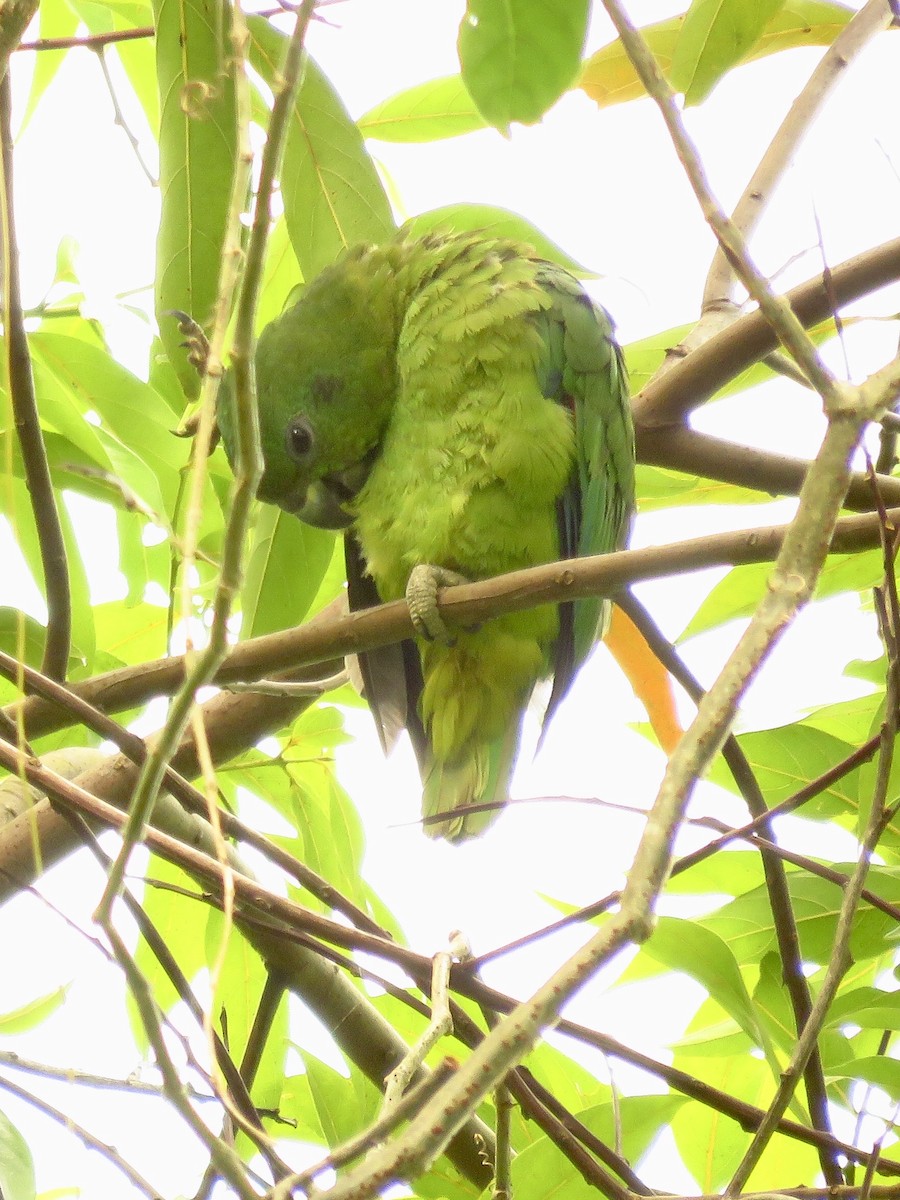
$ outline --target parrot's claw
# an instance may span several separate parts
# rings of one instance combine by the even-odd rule
[[[468,583],[468,579],[457,572],[430,564],[420,564],[413,568],[408,581],[405,595],[411,618],[418,636],[429,641],[437,641],[447,645],[454,645],[455,639],[439,613],[437,601],[439,588]]]

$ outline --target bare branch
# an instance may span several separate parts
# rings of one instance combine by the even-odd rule
[[[47,632],[43,655],[43,671],[53,679],[65,679],[71,642],[71,600],[67,559],[60,518],[49,469],[36,401],[30,356],[22,311],[19,281],[19,258],[14,216],[12,114],[12,100],[9,76],[5,73],[0,84],[0,140],[2,144],[2,235],[4,262],[3,322],[6,333],[6,362],[11,403],[39,544],[48,614]]]
[[[787,168],[793,155],[827,99],[853,60],[864,48],[875,34],[889,26],[892,18],[888,0],[868,0],[864,7],[856,13],[827,48],[770,143],[734,209],[731,220],[745,241],[751,238],[768,205],[775,187]],[[702,303],[703,312],[728,305],[733,298],[734,270],[722,248],[717,247],[705,285]]]
[[[655,377],[634,400],[635,421],[639,429],[656,425],[671,426],[681,421],[686,414],[706,401],[728,382],[773,351],[778,341],[762,310],[756,309],[743,316],[677,362],[670,370]],[[802,324],[809,328],[828,318],[835,302],[844,305],[900,279],[900,237],[851,258],[831,269],[829,287],[820,274],[786,293],[785,299]]]

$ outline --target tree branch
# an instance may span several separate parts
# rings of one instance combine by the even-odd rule
[[[778,340],[762,310],[754,309],[681,359],[664,374],[658,374],[635,398],[633,408],[638,429],[679,424],[686,414],[706,401],[728,382],[776,349]],[[786,293],[785,299],[802,324],[809,328],[828,318],[835,304],[844,305],[900,279],[900,237],[851,258],[832,269],[827,282],[822,273]]]
[[[6,334],[6,356],[9,392],[38,539],[43,572],[48,619],[42,666],[44,673],[55,679],[64,679],[67,671],[71,639],[71,600],[65,544],[41,429],[21,302],[19,276],[19,260],[14,214],[12,116],[11,84],[7,72],[0,82],[0,141],[2,145],[2,236],[4,257],[3,322]]]
[[[850,64],[877,32],[890,26],[892,15],[887,0],[869,0],[843,28],[827,48],[771,141],[733,211],[731,219],[743,238],[749,241],[766,209],[774,189],[787,168],[793,155],[830,94]],[[720,245],[716,250],[705,284],[702,305],[703,312],[728,306],[733,297],[734,271]]]
[[[788,525],[749,528],[653,547],[548,564],[479,582],[442,590],[439,601],[442,616],[453,628],[473,625],[502,614],[543,604],[599,595],[613,596],[629,583],[681,574],[713,566],[731,566],[774,561],[782,545]],[[340,658],[403,640],[414,633],[405,601],[396,601],[367,610],[336,615],[337,605],[301,626],[234,645],[213,681],[218,684],[290,671],[282,677],[312,680],[340,669]],[[71,686],[71,692],[106,712],[121,711],[174,691],[184,677],[184,659],[177,656],[105,673]],[[216,697],[222,708],[209,726],[210,739],[220,747],[225,739],[234,738],[232,757],[291,719],[312,701],[245,694]],[[35,738],[73,724],[71,714],[61,706],[36,697],[9,705],[4,711],[13,721],[22,718],[27,737]],[[829,546],[831,553],[849,553],[879,546],[879,514],[871,513],[839,519]],[[900,509],[890,509],[887,516],[900,525]]]
[[[669,426],[636,427],[636,441],[641,462],[748,488],[773,495],[799,495],[810,464],[807,460],[734,443],[678,424]],[[874,505],[874,493],[871,479],[865,472],[850,473],[848,488],[842,507],[859,512],[872,512]],[[888,504],[900,504],[900,479],[879,474],[876,478],[879,490]]]

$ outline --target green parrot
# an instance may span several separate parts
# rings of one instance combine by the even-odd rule
[[[349,602],[356,609],[407,596],[419,637],[361,658],[365,691],[386,751],[405,726],[419,760],[426,833],[456,841],[480,833],[506,800],[524,711],[537,681],[554,676],[544,727],[593,647],[610,605],[594,598],[518,612],[448,635],[433,603],[438,585],[480,579],[551,561],[616,550],[627,536],[634,500],[634,444],[624,362],[608,315],[564,268],[537,257],[527,245],[481,233],[438,233],[417,237],[401,231],[390,242],[353,248],[311,282],[299,299],[261,332],[255,359],[264,472],[257,495],[315,526],[345,530]],[[227,394],[218,418],[227,454],[234,459],[234,417]]]

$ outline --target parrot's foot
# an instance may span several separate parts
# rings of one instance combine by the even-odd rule
[[[429,641],[438,641],[451,646],[455,640],[440,614],[437,605],[438,590],[443,587],[453,586],[470,582],[467,578],[452,570],[430,564],[420,564],[413,568],[408,581],[405,595],[411,618],[418,636]]]

